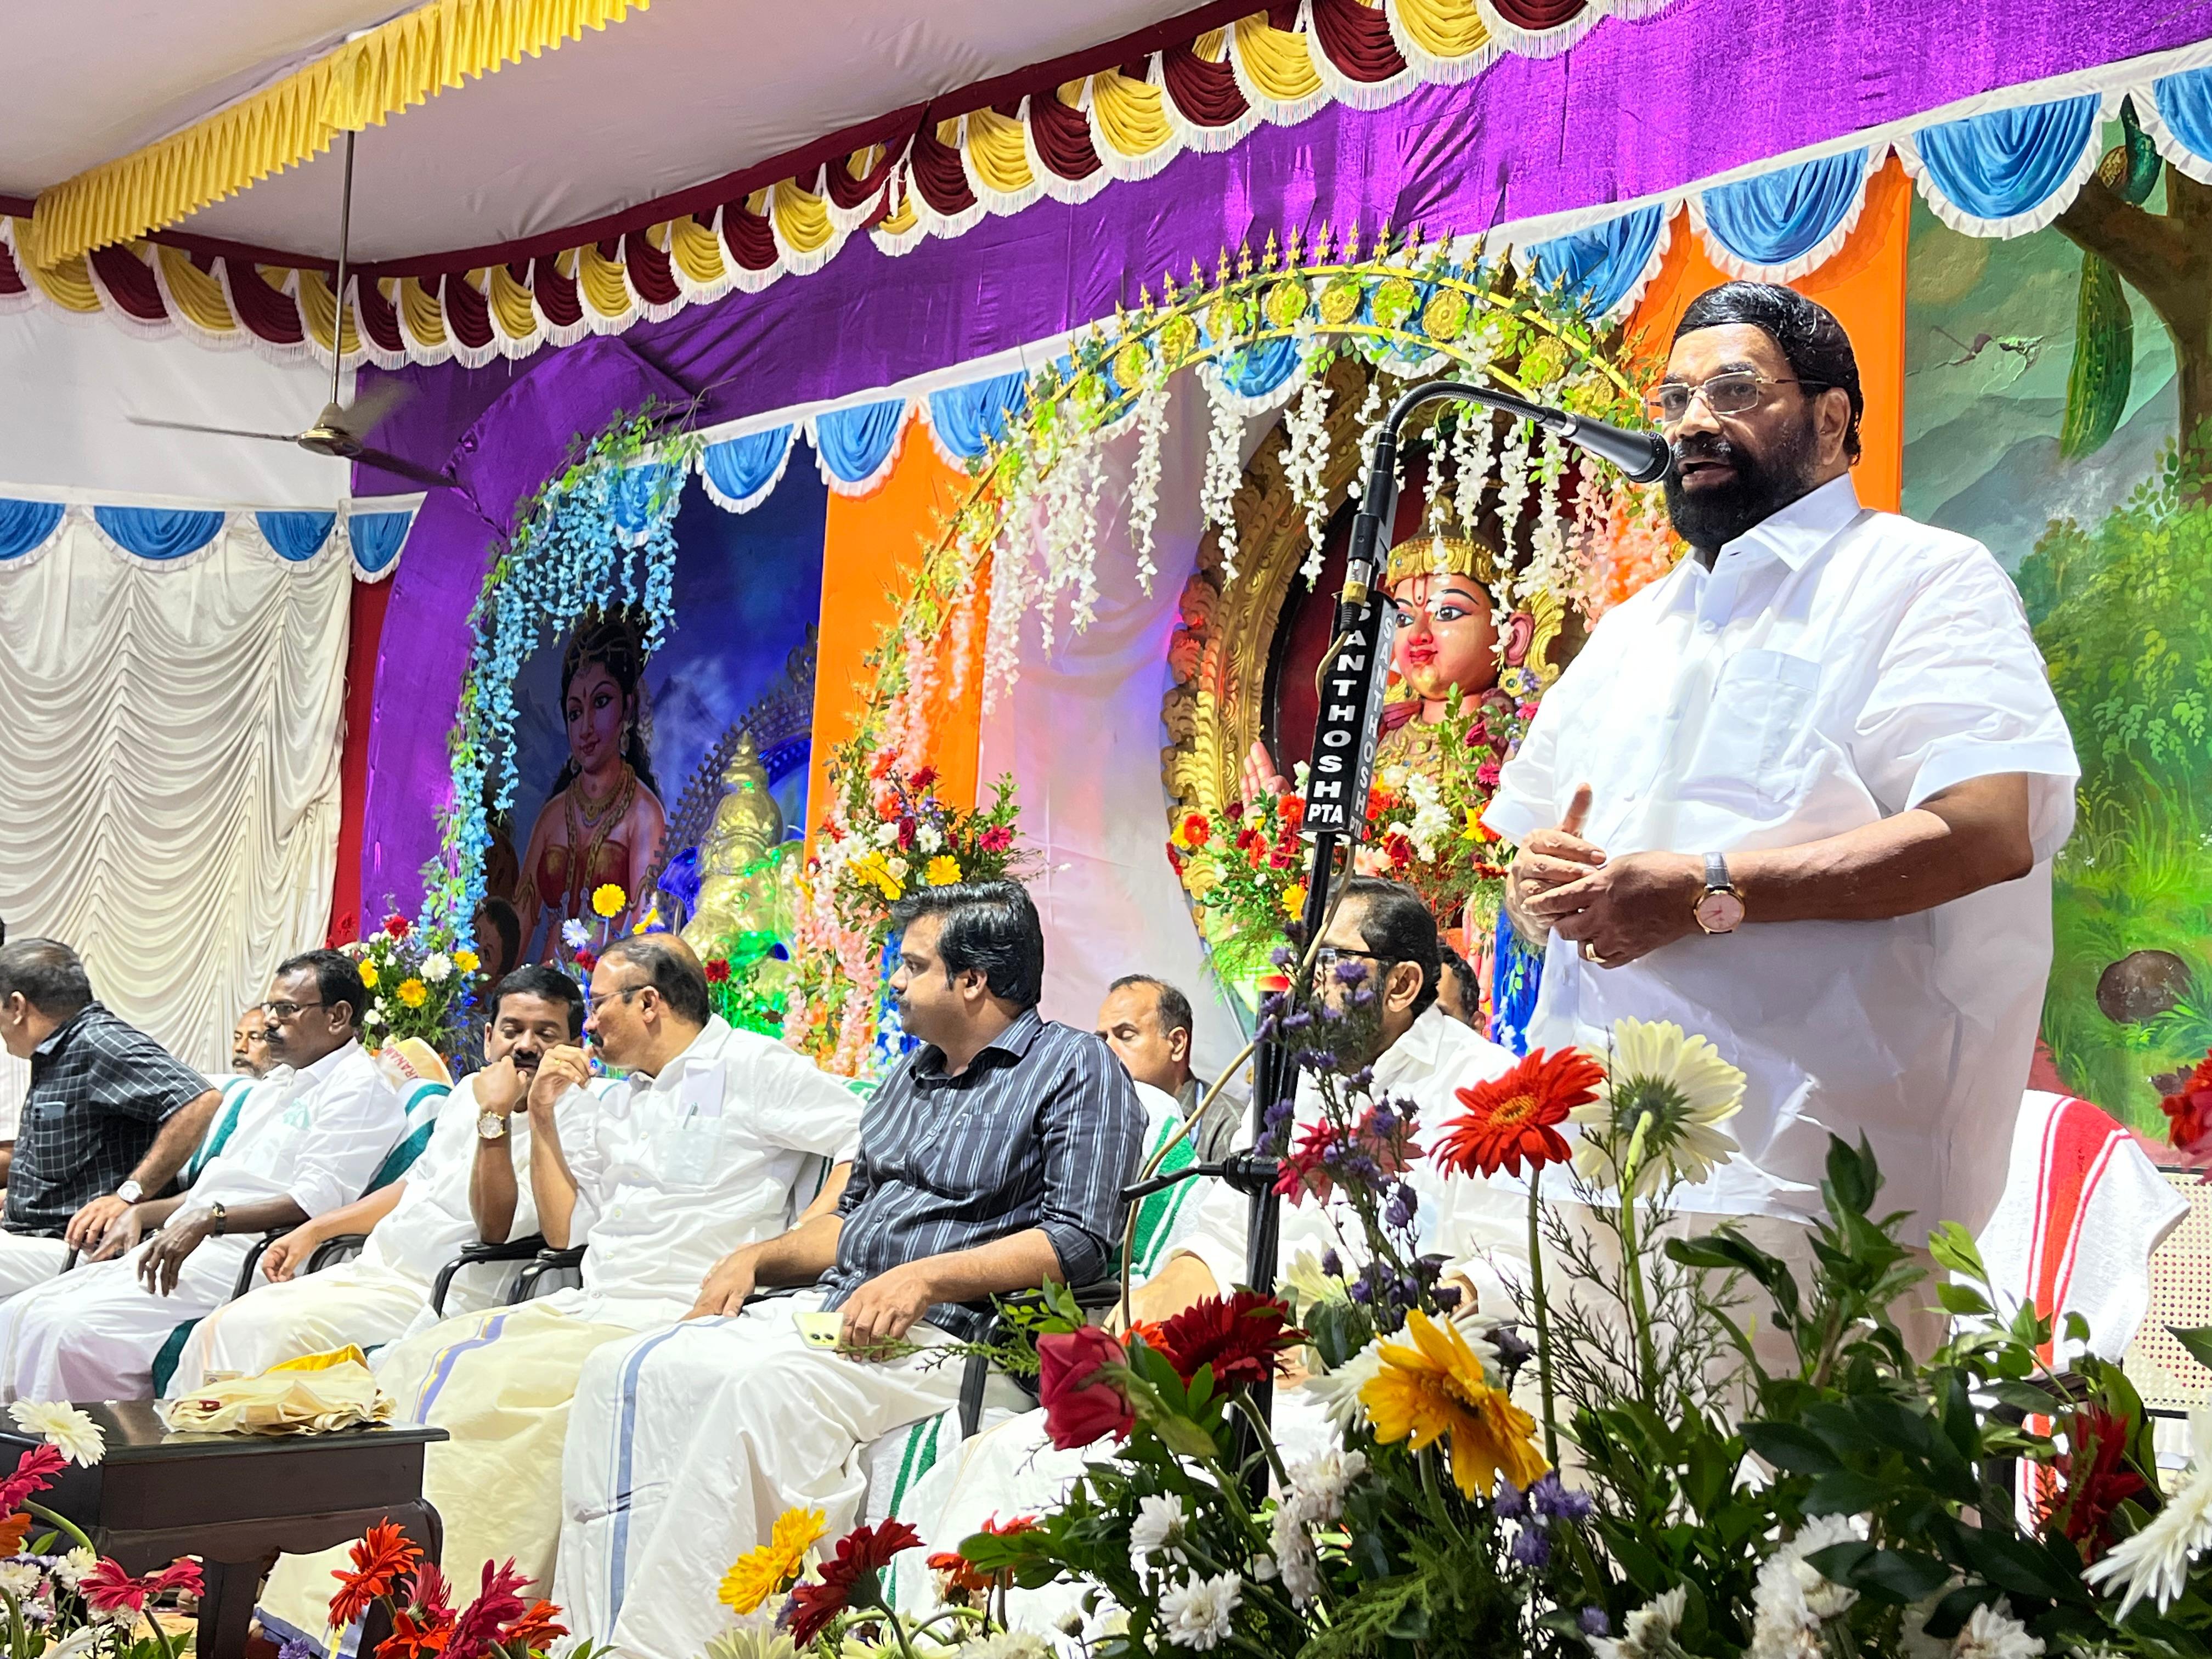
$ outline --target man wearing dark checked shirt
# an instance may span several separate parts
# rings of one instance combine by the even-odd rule
[[[70,947],[52,940],[29,938],[0,948],[0,1042],[32,1066],[8,1178],[4,1223],[0,1223],[0,1301],[60,1273],[70,1249],[88,1249],[131,1204],[165,1188],[204,1133],[222,1097],[204,1075],[177,1060],[150,1037],[116,1017],[95,1000],[83,964]]]
[[[906,1030],[923,1045],[893,1069],[862,1115],[859,1151],[838,1209],[728,1257],[708,1276],[690,1322],[599,1349],[585,1364],[568,1425],[555,1591],[575,1627],[641,1659],[686,1659],[728,1623],[713,1593],[719,1573],[759,1542],[762,1522],[793,1504],[823,1510],[832,1536],[857,1521],[868,1482],[866,1448],[957,1403],[963,1368],[931,1360],[928,1347],[981,1333],[993,1297],[1056,1281],[1091,1283],[1111,1276],[1126,1209],[1119,1194],[1139,1163],[1148,1121],[1125,1067],[1099,1037],[1040,1017],[1044,944],[1036,908],[1018,884],[997,882],[926,889],[896,908],[901,961],[890,982]],[[809,1287],[744,1307],[757,1285]],[[831,1346],[811,1346],[805,1330],[818,1322]]]

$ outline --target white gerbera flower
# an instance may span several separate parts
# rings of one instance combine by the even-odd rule
[[[945,843],[942,831],[935,824],[925,823],[919,826],[916,832],[916,841],[920,850],[931,854],[941,850]]]
[[[591,929],[582,920],[571,918],[563,921],[561,927],[561,935],[563,942],[571,951],[581,950],[589,945],[591,939]]]
[[[1623,1634],[1620,1638],[1593,1638],[1590,1644],[1596,1659],[1659,1659],[1677,1649],[1672,1639],[1684,1616],[1686,1604],[1686,1590],[1678,1586],[1627,1615]]]
[[[1297,1385],[1321,1401],[1328,1421],[1341,1432],[1367,1422],[1366,1407],[1359,1395],[1365,1384],[1379,1373],[1382,1362],[1379,1341],[1371,1343],[1334,1370],[1309,1372]]]
[[[878,846],[887,848],[896,845],[898,840],[899,826],[896,821],[879,823],[872,836]]]
[[[1325,1273],[1317,1255],[1310,1249],[1301,1249],[1278,1279],[1278,1289],[1291,1299],[1297,1318],[1303,1319],[1305,1310],[1323,1301],[1349,1302],[1349,1289],[1344,1279]]]
[[[421,967],[422,978],[432,983],[441,983],[450,978],[453,972],[453,963],[450,957],[443,951],[433,951],[425,957]]]
[[[1633,1181],[1634,1195],[1649,1195],[1672,1181],[1695,1185],[1741,1149],[1717,1127],[1741,1109],[1746,1078],[1703,1036],[1687,1036],[1678,1024],[1625,1018],[1614,1022],[1607,1079],[1595,1101],[1570,1113],[1571,1119],[1586,1128],[1574,1156],[1576,1172],[1592,1186],[1615,1186],[1641,1121],[1644,1127]]]
[[[73,1462],[88,1468],[100,1462],[105,1449],[104,1432],[87,1413],[64,1402],[17,1401],[9,1407],[10,1416],[20,1431],[40,1436]]]
[[[1225,1573],[1212,1579],[1197,1577],[1163,1595],[1158,1607],[1169,1640],[1177,1645],[1201,1651],[1212,1650],[1230,1634],[1233,1613],[1241,1603],[1242,1582],[1236,1573]]]
[[[1130,1549],[1133,1565],[1141,1575],[1152,1556],[1165,1551],[1171,1560],[1183,1560],[1182,1545],[1188,1517],[1181,1498],[1173,1494],[1157,1494],[1142,1498],[1130,1532]]]
[[[2124,1591],[2116,1619],[2123,1623],[2137,1603],[2147,1596],[2155,1598],[2161,1614],[2185,1591],[2191,1559],[2212,1544],[2212,1407],[2199,1407],[2191,1417],[2191,1463],[2187,1481],[2139,1531],[2121,1540],[2110,1553],[2086,1570],[2083,1579],[2093,1586],[2115,1583]]]
[[[1966,1628],[1960,1633],[1954,1650],[1954,1659],[2039,1659],[2046,1646],[2043,1641],[2027,1633],[2024,1626],[2004,1612],[1986,1605],[1975,1607]]]

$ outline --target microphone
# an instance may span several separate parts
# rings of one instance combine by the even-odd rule
[[[1672,462],[1671,447],[1656,433],[1633,431],[1592,419],[1562,413],[1553,422],[1539,416],[1539,422],[1570,443],[1575,444],[1616,466],[1631,482],[1641,484],[1656,482],[1665,476]]]

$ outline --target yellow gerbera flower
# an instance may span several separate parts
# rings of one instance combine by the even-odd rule
[[[924,878],[927,884],[933,886],[941,886],[958,883],[962,876],[961,867],[957,859],[950,854],[939,854],[931,860],[925,870]]]
[[[452,958],[456,967],[464,973],[476,972],[481,965],[480,957],[471,950],[462,948],[453,951]]]
[[[374,988],[378,982],[377,970],[372,963],[365,960],[357,963],[357,970],[364,988]]]
[[[1449,1439],[1452,1476],[1465,1498],[1490,1494],[1499,1473],[1523,1490],[1543,1474],[1548,1465],[1534,1443],[1534,1420],[1488,1380],[1482,1364],[1458,1329],[1448,1322],[1434,1322],[1418,1310],[1408,1314],[1406,1333],[1413,1341],[1380,1346],[1381,1367],[1359,1391],[1380,1443],[1408,1439],[1416,1452],[1441,1439]]]
[[[1279,902],[1285,915],[1297,918],[1303,913],[1308,896],[1308,885],[1302,881],[1286,887],[1279,896]]]
[[[604,918],[611,918],[623,908],[627,901],[626,891],[617,884],[608,882],[595,889],[591,896],[591,903],[595,913]]]
[[[780,1592],[801,1574],[807,1550],[827,1532],[823,1510],[793,1509],[787,1510],[775,1522],[770,1540],[740,1557],[722,1579],[717,1598],[741,1616],[755,1612],[770,1595]]]
[[[428,988],[421,979],[410,976],[399,984],[395,994],[401,1003],[410,1009],[421,1007],[428,999]]]

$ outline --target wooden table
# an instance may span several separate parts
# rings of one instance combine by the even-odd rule
[[[449,1437],[443,1429],[410,1425],[362,1428],[319,1435],[253,1436],[169,1431],[149,1401],[80,1404],[106,1434],[103,1462],[88,1469],[72,1463],[37,1500],[82,1528],[96,1547],[133,1573],[145,1574],[185,1554],[201,1558],[205,1583],[195,1651],[200,1659],[241,1659],[262,1578],[278,1553],[309,1553],[349,1542],[383,1519],[398,1522],[432,1563],[440,1560],[443,1528],[435,1510],[421,1495],[425,1446]],[[36,1439],[18,1432],[0,1415],[0,1474]],[[365,1627],[361,1651],[368,1654],[388,1631]],[[370,1626],[385,1622],[375,1608]]]

